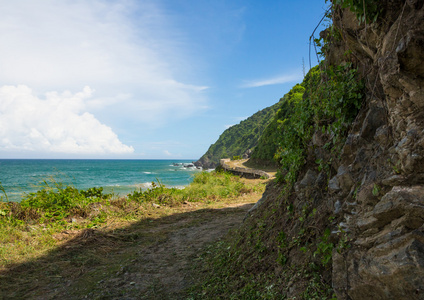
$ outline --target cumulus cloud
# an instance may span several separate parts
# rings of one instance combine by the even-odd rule
[[[81,92],[73,94],[67,91],[62,93],[52,92],[47,93],[44,98],[37,97],[29,87],[21,85],[19,86],[4,86],[0,88],[0,150],[7,151],[35,151],[59,153],[86,154],[122,154],[135,152],[133,148],[122,143],[112,129],[99,121],[91,114],[85,111],[86,101],[92,96],[93,90],[86,86]]]
[[[270,78],[264,79],[255,80],[247,82],[240,87],[244,88],[249,88],[265,86],[270,85],[281,84],[298,81],[302,79],[302,78],[301,74],[290,74],[278,76]]]
[[[8,121],[17,122],[17,128],[13,129],[2,120],[1,148],[37,149],[42,148],[51,151],[69,151],[81,153],[89,153],[114,151],[118,153],[133,151],[120,142],[109,126],[120,126],[120,132],[130,131],[125,127],[131,124],[135,128],[143,126],[143,128],[165,126],[173,120],[188,117],[207,107],[204,91],[208,87],[191,82],[195,60],[187,51],[186,37],[175,29],[165,12],[161,10],[159,1],[150,0],[80,0],[66,1],[0,0],[3,16],[0,21],[0,64],[2,68],[0,75],[3,97],[16,97],[25,107],[20,109],[15,104],[6,109],[18,117],[26,117],[27,121],[13,121],[8,116]],[[83,92],[84,96],[50,93],[43,99],[39,97],[48,91],[77,91],[87,85],[96,91],[95,97],[90,97]],[[59,124],[60,116],[64,117],[67,106],[71,108],[62,129],[50,128]],[[80,130],[77,120],[99,130]],[[53,103],[53,108],[49,110],[47,103]],[[98,144],[89,142],[98,139]]]

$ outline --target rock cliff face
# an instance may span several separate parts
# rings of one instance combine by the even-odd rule
[[[340,220],[339,227],[348,233],[352,247],[343,252],[333,251],[333,287],[339,299],[424,299],[424,20],[424,0],[393,1],[385,0],[379,2],[383,12],[377,22],[360,25],[353,13],[346,9],[334,12],[334,23],[342,32],[342,42],[334,42],[327,57],[330,63],[339,63],[346,49],[352,50],[352,56],[365,77],[367,89],[366,102],[353,125],[338,161],[334,166],[338,174],[328,181],[328,202]]]
[[[341,9],[333,5],[333,26],[321,34],[324,40],[325,61],[320,65],[319,82],[315,82],[312,76],[305,83],[306,89],[301,102],[312,106],[310,89],[318,91],[324,82],[332,80],[325,71],[350,66],[357,67],[365,83],[365,96],[360,91],[362,106],[354,121],[347,121],[348,134],[337,141],[335,131],[324,129],[325,123],[314,123],[303,142],[301,160],[296,171],[297,182],[286,180],[283,173],[288,171],[290,166],[282,166],[281,179],[268,185],[262,199],[246,217],[244,223],[219,250],[218,259],[224,257],[211,272],[214,281],[225,278],[224,290],[230,295],[237,295],[242,299],[252,288],[258,296],[293,299],[329,299],[335,293],[338,299],[424,299],[424,22],[424,0],[395,1],[391,0],[333,0],[338,3],[354,5],[353,11],[361,5],[378,3],[379,17],[373,22],[359,23],[356,15],[349,8]],[[348,97],[347,85],[343,85],[342,102]],[[324,102],[330,93],[314,100]],[[354,85],[357,80],[351,80],[348,85]]]

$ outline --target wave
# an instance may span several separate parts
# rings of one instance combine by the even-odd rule
[[[152,182],[143,182],[145,183],[127,184],[116,184],[104,185],[104,187],[109,187],[107,188],[113,187],[111,188],[115,187],[124,189],[127,188],[127,189],[140,188],[145,189],[143,188],[148,188],[152,187]]]
[[[180,189],[181,190],[186,188],[188,186],[182,185],[176,185],[178,186],[174,186],[170,187],[173,188]]]
[[[151,188],[153,186],[152,183],[153,182],[143,182],[145,183],[140,183],[128,186],[131,187],[135,187],[143,189]]]

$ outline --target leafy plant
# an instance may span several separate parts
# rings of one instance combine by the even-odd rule
[[[329,228],[327,228],[321,238],[321,242],[317,244],[317,248],[315,252],[313,254],[314,257],[319,257],[323,266],[326,266],[332,259],[332,251],[334,247],[334,244],[329,241],[329,239],[331,232]]]
[[[109,194],[103,194],[103,188],[91,188],[87,190],[79,190],[72,186],[66,186],[60,182],[44,180],[38,192],[26,194],[20,203],[10,202],[7,203],[8,211],[12,211],[12,219],[24,220],[31,219],[40,223],[51,222],[60,222],[69,216],[74,215],[85,215],[88,206],[92,203],[100,201],[106,201],[113,196]]]
[[[82,195],[87,198],[107,198],[111,196],[111,194],[103,194],[103,187],[93,187],[86,190],[80,190],[81,195]]]
[[[373,187],[372,192],[373,196],[378,196],[378,195],[380,191],[380,187],[376,184],[374,184]]]
[[[359,22],[362,23],[366,21],[371,22],[375,22],[381,14],[382,10],[379,5],[379,2],[375,0],[333,0],[333,4],[339,5],[343,8],[349,8],[356,16]]]
[[[301,85],[304,91],[303,97],[293,96],[286,97],[286,110],[283,116],[280,112],[276,115],[278,127],[278,148],[274,156],[279,161],[281,168],[277,178],[290,184],[296,181],[299,170],[304,163],[306,151],[313,133],[320,129],[329,139],[327,147],[336,152],[340,150],[350,124],[355,117],[361,105],[363,97],[363,82],[358,79],[357,72],[349,62],[335,67],[328,67],[322,70],[317,66],[310,70]],[[323,168],[327,168],[328,162],[321,160],[317,162]],[[291,91],[291,95],[296,95],[295,91]],[[296,85],[295,89],[300,90]]]

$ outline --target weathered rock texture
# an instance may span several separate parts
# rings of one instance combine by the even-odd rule
[[[383,14],[376,23],[360,25],[353,14],[347,10],[335,11],[334,24],[341,29],[343,41],[333,44],[329,55],[330,63],[339,63],[343,58],[342,53],[349,48],[352,52],[352,59],[356,62],[365,78],[367,88],[366,103],[355,121],[343,149],[339,162],[334,167],[338,173],[328,181],[329,196],[335,212],[341,221],[339,227],[344,229],[352,241],[352,247],[343,253],[333,252],[333,286],[339,299],[424,299],[424,88],[424,0],[392,1],[379,1]]]

